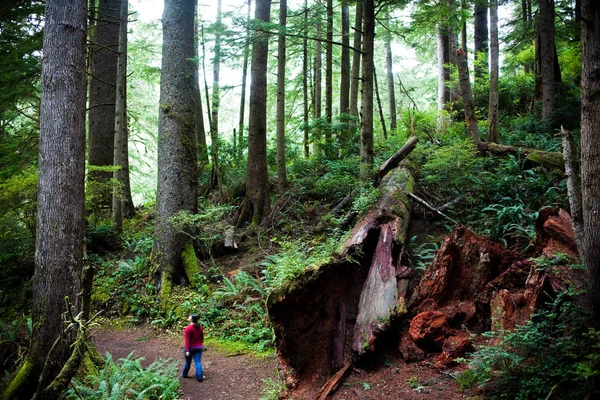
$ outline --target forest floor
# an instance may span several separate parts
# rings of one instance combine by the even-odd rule
[[[450,400],[472,398],[473,394],[461,393],[451,371],[441,372],[422,363],[406,363],[398,356],[389,353],[381,362],[366,369],[354,368],[331,398],[335,400],[352,400],[399,399],[412,400],[432,398]],[[278,381],[278,376],[275,356],[257,357],[251,354],[232,355],[221,349],[208,346],[202,358],[205,380],[200,383],[193,379],[180,379],[184,400],[219,400],[238,399],[257,400],[262,398],[266,380]],[[105,328],[97,330],[94,334],[94,340],[101,354],[111,353],[114,359],[124,358],[134,351],[134,357],[144,357],[146,366],[158,358],[180,360],[182,365],[181,347],[181,339],[173,335],[162,333],[147,325],[133,328]],[[301,390],[290,393],[293,399],[313,398],[314,393],[308,393]],[[324,377],[313,377],[319,381]],[[193,376],[194,366],[189,373]]]
[[[202,361],[205,378],[203,382],[198,382],[194,379],[180,379],[184,400],[221,400],[238,399],[257,400],[262,396],[265,379],[277,379],[277,373],[275,356],[261,357],[256,357],[250,354],[233,355],[214,347],[206,346],[207,350],[203,355]],[[94,341],[100,353],[104,355],[108,352],[112,354],[114,360],[127,357],[131,352],[135,352],[133,357],[144,357],[146,366],[158,358],[181,360],[180,369],[183,365],[182,338],[162,333],[147,326],[117,329],[111,328],[98,329],[94,334]],[[189,376],[193,376],[195,370],[193,365]]]

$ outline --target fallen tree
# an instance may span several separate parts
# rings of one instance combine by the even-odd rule
[[[337,260],[299,278],[287,287],[269,296],[268,303],[269,315],[275,331],[277,351],[281,366],[293,370],[294,374],[286,379],[288,386],[296,387],[295,398],[314,397],[315,383],[321,388],[321,396],[325,396],[335,388],[354,360],[373,350],[378,335],[386,330],[391,320],[405,312],[405,298],[411,269],[401,266],[401,258],[410,216],[410,203],[406,193],[413,190],[414,178],[407,162],[386,175],[381,183],[379,200],[373,209],[358,222],[344,246]],[[332,382],[327,380],[338,371],[342,371]]]
[[[499,156],[516,155],[514,156],[522,155],[530,163],[552,169],[556,169],[561,171],[565,171],[565,166],[562,153],[558,152],[547,152],[532,148],[502,145],[489,142],[481,142],[478,146],[479,151]]]

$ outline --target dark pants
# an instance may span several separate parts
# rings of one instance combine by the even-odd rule
[[[192,357],[195,363],[196,375],[196,379],[200,382],[203,378],[203,370],[201,362],[201,358],[203,349],[201,348],[194,348],[189,350],[189,356],[185,354],[185,348],[184,350],[185,362],[182,374],[183,377],[187,377],[191,366]]]

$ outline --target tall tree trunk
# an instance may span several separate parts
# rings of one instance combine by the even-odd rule
[[[75,315],[82,310],[82,275],[85,253],[84,183],[85,175],[85,133],[87,0],[46,0],[43,48],[44,60],[42,67],[41,92],[38,194],[36,236],[35,271],[33,282],[33,329],[30,349],[17,375],[3,393],[3,399],[30,399],[35,392],[38,385],[44,389],[54,379],[70,356],[70,348],[75,338],[74,329],[64,333],[66,326],[62,317],[66,310],[65,297],[69,298]],[[46,376],[40,376],[48,358],[48,368]]]
[[[325,94],[325,100],[326,120],[330,125],[332,121],[333,105],[333,46],[332,42],[333,40],[333,0],[327,0],[326,9],[326,13],[327,17],[326,22],[326,30],[327,28],[326,37],[327,41],[326,46],[326,74],[325,79],[326,83]],[[327,150],[329,150],[331,138],[331,130],[327,128],[326,133]]]
[[[582,115],[581,126],[583,215],[584,223],[584,258],[589,277],[589,287],[592,304],[593,317],[596,325],[600,325],[600,179],[600,140],[598,140],[598,128],[600,124],[600,65],[598,61],[600,57],[600,3],[593,0],[582,0],[581,8],[582,32]]]
[[[394,133],[397,127],[396,107],[395,90],[393,70],[393,58],[391,46],[391,34],[388,32],[385,37],[386,39],[386,55],[387,77],[387,81],[388,101],[390,117],[390,129],[391,133]]]
[[[361,180],[366,181],[372,176],[373,158],[373,87],[374,81],[373,77],[374,63],[373,55],[374,47],[374,33],[375,29],[374,4],[374,0],[363,0],[363,43],[362,66],[362,82],[361,105],[361,135],[360,158],[360,174]]]
[[[212,99],[211,119],[210,123],[211,143],[212,176],[211,178],[213,185],[218,187],[220,184],[219,159],[219,120],[220,98],[220,73],[221,51],[221,33],[222,27],[221,0],[217,0],[217,10],[215,40],[213,52],[213,76]]]
[[[88,160],[90,166],[88,180],[100,184],[96,189],[100,194],[95,200],[96,208],[102,212],[110,211],[112,198],[109,181],[112,176],[112,172],[94,170],[96,166],[104,167],[113,165],[114,140],[115,96],[115,88],[117,76],[117,63],[118,53],[120,9],[121,0],[99,0],[96,15],[97,19],[91,31],[90,66],[91,74],[89,92],[89,100],[88,127],[89,131]]]
[[[341,70],[340,93],[340,114],[349,114],[349,106],[350,98],[349,100],[350,84],[350,48],[349,50],[350,37],[349,28],[350,30],[349,9],[349,5],[343,1],[342,6],[341,20],[342,34],[342,42],[344,45],[341,50]]]
[[[269,213],[270,204],[269,199],[269,187],[266,152],[267,132],[267,78],[268,56],[268,33],[257,29],[254,33],[251,64],[250,111],[249,115],[248,160],[246,191],[246,196],[240,212],[238,225],[250,220],[253,225],[258,225]],[[271,0],[256,0],[255,17],[257,21],[270,22],[270,16]]]
[[[210,100],[208,85],[206,69],[206,54],[205,43],[204,26],[201,26],[201,30],[200,34],[201,38],[201,42],[200,42],[202,50],[202,67],[203,73],[204,89],[206,101],[206,105],[209,128],[212,126],[212,120]]]
[[[437,101],[439,110],[441,111],[445,109],[447,104],[450,100],[450,90],[448,86],[448,83],[450,79],[450,71],[448,65],[450,62],[450,43],[449,36],[446,29],[439,23],[437,30],[437,47],[438,69],[438,97]]]
[[[322,46],[321,41],[317,40],[315,44],[316,48],[315,52],[314,71],[314,118],[317,119],[321,118],[322,114]],[[320,39],[322,35],[321,8],[321,0],[316,0],[316,34],[318,39]]]
[[[165,0],[162,22],[163,26],[163,39],[159,119],[158,154],[157,218],[155,226],[155,239],[152,260],[162,308],[168,309],[172,284],[192,279],[186,272],[182,255],[189,241],[189,236],[176,230],[170,218],[182,211],[196,212],[198,191],[197,176],[197,145],[195,129],[195,116],[194,65],[192,60],[195,54],[194,47],[194,12],[196,8],[196,0]]]
[[[570,211],[577,247],[581,260],[585,260],[584,255],[584,250],[583,240],[584,236],[582,203],[581,186],[581,179],[578,160],[579,160],[577,149],[574,142],[572,133],[561,126],[561,133],[563,149],[563,155]]]
[[[363,0],[358,0],[356,4],[356,8],[354,32],[353,47],[355,49],[353,52],[351,72],[352,76],[350,90],[350,97],[349,114],[354,117],[358,118],[358,101],[359,85],[361,77],[360,72],[360,68],[362,36]],[[356,126],[356,122],[352,121],[350,126]]]
[[[522,28],[525,33],[529,27],[529,22],[531,19],[531,0],[521,0],[521,6]],[[524,71],[526,74],[529,73],[532,68],[530,64],[524,64]],[[537,48],[537,43],[536,46]]]
[[[276,128],[277,142],[277,163],[278,185],[279,192],[283,194],[287,188],[286,161],[285,153],[286,149],[285,126],[285,97],[286,45],[285,32],[287,16],[287,0],[280,0],[279,24],[280,30],[278,41],[278,49],[277,102],[277,124]]]
[[[480,133],[476,116],[472,92],[469,76],[468,64],[464,50],[462,48],[457,51],[457,58],[459,74],[460,88],[463,102],[466,124],[468,132],[476,147],[481,143]]]
[[[377,75],[376,71],[376,67],[374,65],[373,72],[373,77],[375,94],[380,120],[380,122],[382,127],[382,131],[384,139],[387,139],[388,135],[387,134],[387,130],[384,115],[381,99],[380,95]]]
[[[195,75],[194,80],[195,102],[195,127],[198,144],[198,159],[199,167],[203,169],[209,163],[208,146],[207,148],[206,133],[204,119],[204,114],[202,104],[202,96],[199,81],[199,67],[197,62],[194,67],[194,71]],[[194,29],[194,45],[195,59],[199,60],[199,43],[198,20],[198,7],[196,4],[196,9],[194,13],[195,18]]]
[[[315,119],[321,118],[322,106],[322,88],[323,52],[323,48],[321,41],[317,40],[315,44],[315,61],[313,77],[314,81],[313,88],[314,86],[313,103],[314,115]],[[321,0],[316,0],[315,5],[316,15],[315,15],[317,31],[317,38],[321,39],[323,29],[321,21]],[[322,132],[318,123],[313,132],[313,138],[312,142],[318,145],[321,141]]]
[[[128,156],[128,151],[124,151],[127,145],[127,126],[126,103],[127,50],[128,0],[122,0],[121,5],[121,16],[118,51],[119,49],[117,72],[116,95],[116,102],[114,122],[115,135],[114,142],[114,164],[118,169],[114,172],[113,177],[116,183],[113,193],[112,210],[113,226],[117,232],[121,232],[124,217],[125,187],[125,169],[124,156]]]
[[[481,80],[488,70],[488,0],[475,0],[474,9],[474,56],[475,60],[474,67],[474,74],[475,84],[483,83]]]
[[[539,13],[539,45],[540,67],[541,89],[542,111],[542,119],[549,121],[553,115],[555,100],[555,73],[554,69],[555,57],[554,0],[540,0]]]
[[[238,129],[238,137],[237,158],[240,159],[242,154],[242,140],[244,132],[244,128],[245,106],[247,77],[251,32],[249,28],[251,19],[251,0],[248,0],[247,11],[247,17],[246,21],[247,25],[246,32],[246,38],[244,46],[244,50],[242,74],[241,96],[240,101],[240,105]]]
[[[308,0],[305,0],[304,5],[304,20],[305,32],[304,30],[305,37],[303,41],[303,96],[304,100],[303,113],[303,120],[304,124],[303,129],[304,135],[303,142],[305,159],[308,159],[310,155],[309,136],[309,109],[308,86],[309,63],[308,56]]]
[[[490,20],[490,71],[488,121],[488,140],[494,143],[498,143],[499,139],[498,121],[499,91],[499,53],[498,30],[498,0],[490,0],[489,4]]]

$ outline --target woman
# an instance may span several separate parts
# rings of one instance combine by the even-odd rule
[[[188,373],[190,369],[192,356],[194,360],[196,372],[196,378],[198,382],[202,382],[203,378],[203,371],[201,362],[201,358],[203,350],[203,328],[199,323],[199,317],[197,314],[193,314],[188,317],[190,324],[185,328],[184,332],[185,348],[184,346],[185,362],[182,374],[182,378],[188,378]]]

